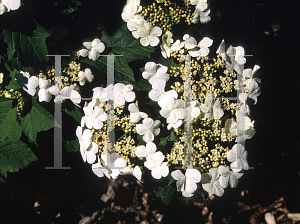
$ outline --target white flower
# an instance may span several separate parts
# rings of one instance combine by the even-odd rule
[[[140,38],[141,36],[140,43],[144,46],[148,46],[149,44],[153,47],[158,45],[159,43],[159,38],[157,37],[161,36],[162,32],[161,28],[157,26],[153,27],[150,23],[146,22],[145,22],[141,24],[141,26],[137,29],[136,33]]]
[[[231,162],[230,168],[235,172],[238,172],[242,170],[242,169],[247,170],[250,168],[246,159],[247,155],[247,150],[246,152],[242,144],[235,144],[231,150],[227,153],[227,158],[229,162]]]
[[[23,90],[27,92],[29,95],[34,96],[36,92],[36,89],[39,84],[39,79],[35,76],[31,76],[31,78],[28,72],[24,72],[22,71],[20,72],[26,80],[26,77],[28,80],[26,85],[23,80],[22,78],[22,80],[18,79],[17,80],[18,83],[20,83],[20,86],[24,86],[25,84],[25,87],[23,87]]]
[[[160,179],[161,177],[165,177],[169,174],[169,170],[168,165],[167,167],[168,162],[163,162],[163,161],[165,157],[162,152],[158,151],[160,152],[155,152],[152,156],[147,158],[147,160],[144,165],[150,170],[151,170],[151,175],[156,179]]]
[[[82,155],[84,162],[86,161],[87,157],[84,157],[85,153],[90,147],[92,143],[91,137],[92,139],[92,131],[87,129],[85,129],[82,133],[82,129],[79,125],[76,130],[76,135],[78,138],[80,145],[80,151]],[[95,148],[96,147],[93,147],[93,151]]]
[[[149,98],[154,101],[158,101],[158,104],[162,107],[170,102],[171,99],[173,98],[177,99],[178,95],[176,91],[174,90],[172,90],[165,92],[165,88],[166,82],[163,80],[154,80],[153,84],[152,85],[152,89],[149,93]]]
[[[127,163],[123,158],[119,157],[119,154],[117,153],[108,154],[107,152],[103,152],[101,155],[101,159],[103,160],[104,166],[111,170],[111,177],[114,179],[116,179],[120,173],[122,169],[123,169],[126,167],[126,163]]]
[[[161,53],[164,58],[169,58],[172,52],[172,50],[170,46],[167,46],[163,44],[160,45],[161,51]]]
[[[55,102],[62,101],[60,102],[64,102],[66,99],[70,99],[76,106],[80,106],[78,105],[81,101],[81,97],[79,93],[71,87],[69,86],[65,86],[62,90],[61,88],[60,94],[55,97]]]
[[[126,166],[128,167],[126,167],[123,169],[122,169],[120,174],[131,174],[136,177],[140,182],[141,180],[142,173],[141,170],[139,166],[135,166],[134,168],[130,167]]]
[[[138,123],[139,122],[141,118],[146,118],[149,116],[146,113],[142,112],[139,111],[138,103],[136,100],[136,103],[132,103],[128,105],[128,109],[131,113],[130,114],[130,121],[134,123]]]
[[[168,107],[166,107],[162,108],[159,112],[161,115],[162,116],[167,119],[167,123],[175,123],[179,120],[177,119],[183,119],[187,116],[187,112],[185,108],[185,101],[181,100],[183,99],[179,99],[175,100],[174,98],[171,98]]]
[[[191,103],[190,101],[190,106],[187,108],[186,108],[188,112],[191,112],[191,119],[192,119],[196,118],[200,115],[201,111],[199,107],[197,105],[198,102],[196,101],[192,101]]]
[[[207,0],[190,0],[191,5],[196,5],[196,8],[202,11],[203,11],[208,8]]]
[[[114,100],[114,97],[110,95],[114,95],[113,88],[113,84],[111,84],[105,88],[99,87],[94,88],[93,91],[93,98],[91,102],[89,103],[88,107],[90,107],[92,108],[99,105],[100,102],[98,101],[107,101],[107,98],[111,99],[109,100]]]
[[[172,177],[176,180],[177,180],[176,184],[177,188],[177,191],[182,191],[183,196],[188,197],[189,197],[193,196],[193,192],[197,189],[197,183],[199,183],[201,179],[201,173],[197,170],[188,168],[186,171],[185,175],[179,170],[173,171],[171,174]]]
[[[137,39],[141,37],[139,36],[137,31],[140,27],[144,27],[143,26],[146,21],[143,17],[139,15],[135,15],[132,19],[127,22],[127,26],[130,31],[132,31],[132,35]]]
[[[146,157],[146,158],[150,157],[155,153],[157,149],[156,145],[152,142],[149,142],[145,145],[147,146],[141,145],[137,146],[135,150],[135,152],[136,156],[141,158]]]
[[[195,38],[190,36],[191,35],[185,34],[183,37],[183,39],[184,47],[189,50],[190,49],[192,49],[196,47],[197,46],[197,42]]]
[[[239,74],[242,74],[243,70],[241,70],[240,65],[242,65],[246,63],[246,60],[244,56],[245,54],[244,48],[240,46],[236,47],[234,47],[230,46],[227,51],[226,54],[228,57],[227,59],[226,57],[226,67],[231,70],[235,69],[234,70]],[[228,59],[229,57],[229,61]]]
[[[99,177],[103,177],[104,175],[108,178],[110,179],[110,175],[112,172],[109,168],[105,166],[106,167],[102,166],[100,158],[98,156],[98,162],[92,165],[92,171]]]
[[[84,127],[85,123],[89,129],[95,128],[93,129],[100,129],[103,127],[103,123],[102,122],[106,121],[107,117],[107,116],[106,112],[105,114],[102,108],[97,107],[92,110],[92,109],[88,107],[84,107],[83,110],[85,114],[84,118],[83,116],[81,122],[81,127]]]
[[[176,42],[171,46],[171,50],[174,51],[178,51],[183,47],[185,43],[184,42],[180,42],[180,40],[176,40]]]
[[[196,8],[194,12],[194,17],[192,18],[192,22],[195,24],[199,23],[199,21],[203,24],[204,24],[208,23],[211,19],[210,15],[209,17],[210,11],[210,9],[204,10],[206,11],[201,11],[200,9]]]
[[[260,95],[261,91],[260,93],[260,88],[257,82],[253,79],[248,79],[247,81],[246,79],[246,84],[245,89],[246,93],[242,93],[242,94],[246,94],[246,97],[249,98],[253,99],[254,100],[254,104],[258,103],[257,102],[257,97]]]
[[[221,107],[221,103],[219,99],[217,99],[213,104],[213,98],[212,100],[213,95],[209,93],[205,99],[205,103],[200,105],[200,108],[205,114],[206,119],[220,119],[224,114],[224,112]]]
[[[220,175],[221,175],[219,179],[220,183],[220,185],[224,188],[226,188],[228,185],[228,181],[229,183],[231,188],[235,188],[236,187],[238,183],[238,179],[243,175],[243,173],[239,173],[232,171],[230,171],[228,167],[222,166],[220,166],[218,167],[219,171]]]
[[[262,81],[258,78],[253,78],[254,75],[255,77],[255,75],[260,68],[260,66],[256,65],[255,65],[252,71],[252,69],[246,69],[244,70],[242,75],[243,75],[244,78],[249,79],[253,79],[257,82],[259,83]]]
[[[183,122],[181,121],[183,120],[178,120],[178,121],[174,123],[170,123],[167,125],[167,129],[170,130],[172,128],[177,128],[181,126]]]
[[[105,50],[105,46],[101,41],[100,39],[96,38],[91,42],[84,42],[83,45],[88,49],[83,49],[78,51],[78,55],[84,57],[88,56],[88,58],[94,61],[95,61],[99,58],[100,54],[101,53]]]
[[[224,192],[224,190],[221,186],[219,181],[219,177],[220,175],[218,169],[219,168],[211,168],[209,171],[209,173],[206,173],[202,174],[201,180],[203,189],[208,192],[208,193],[217,195],[218,196],[222,196]]]
[[[143,135],[143,140],[146,142],[151,142],[154,140],[154,136],[157,136],[160,132],[159,124],[160,126],[161,122],[158,120],[154,121],[150,118],[146,118],[141,122],[144,124],[139,124],[136,126],[136,130],[139,135]]]
[[[151,86],[154,82],[154,80],[164,80],[166,83],[169,79],[169,77],[167,73],[168,68],[167,67],[160,64],[157,64],[153,62],[147,62],[145,65],[145,70],[142,74],[143,78],[149,80],[149,84],[150,82]]]
[[[224,61],[229,60],[227,59],[228,57],[226,54],[225,46],[225,42],[224,39],[223,39],[216,52],[217,54],[221,54],[220,55]]]
[[[124,105],[126,100],[126,102],[130,102],[134,101],[135,97],[135,93],[132,91],[131,90],[133,89],[133,85],[129,84],[126,85],[122,83],[119,83],[115,84],[113,89],[114,91],[114,104],[119,107]]]
[[[1,15],[6,12],[9,12],[10,10],[14,10],[18,9],[21,5],[21,1],[19,0],[1,0],[0,3],[0,15]]]
[[[84,72],[82,71],[81,71],[78,73],[79,83],[82,87],[85,83],[87,79],[88,82],[92,82],[94,78],[94,76],[89,68],[86,68]]]
[[[50,88],[51,82],[51,80],[45,80],[41,78],[39,78],[39,85],[40,89],[38,93],[39,98],[39,102],[45,101],[48,102],[50,101],[52,97],[51,95],[58,95],[59,93],[60,92],[58,87],[56,86],[51,86]]]
[[[80,150],[81,152],[82,157],[84,162],[86,162],[86,160],[89,164],[93,164],[95,162],[96,158],[96,154],[98,151],[98,145],[96,143],[92,142],[92,144],[86,149],[88,150]]]
[[[208,46],[209,47],[212,45],[213,41],[213,40],[207,37],[204,37],[198,44],[195,48],[189,50],[190,55],[193,57],[197,57],[199,56],[204,57],[208,55],[209,54],[209,50]]]
[[[130,21],[134,16],[142,10],[142,6],[138,5],[141,3],[138,1],[128,1],[126,5],[124,6],[123,11],[121,15],[122,19],[126,22]]]

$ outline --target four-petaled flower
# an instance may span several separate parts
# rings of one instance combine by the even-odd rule
[[[157,148],[155,144],[153,142],[149,142],[145,145],[147,146],[141,145],[140,145],[135,148],[135,152],[136,156],[141,158],[146,157],[146,158],[150,157],[155,153]]]
[[[78,73],[79,83],[82,87],[85,83],[87,79],[88,82],[92,82],[94,78],[94,76],[89,68],[86,68],[84,72],[82,71],[81,71]]]
[[[224,114],[224,112],[221,107],[221,103],[219,99],[217,99],[214,103],[213,100],[213,96],[212,94],[208,94],[203,105],[202,103],[200,106],[201,111],[205,113],[206,120],[207,119],[220,119]]]
[[[98,107],[94,108],[94,110],[88,107],[84,107],[83,109],[85,114],[84,118],[83,116],[81,122],[81,127],[84,127],[85,123],[89,129],[95,128],[93,129],[101,129],[103,126],[103,122],[106,121],[107,117],[107,116],[106,112],[105,114],[102,108]]]
[[[39,84],[39,79],[35,76],[31,76],[31,78],[29,74],[30,73],[21,71],[20,73],[24,76],[23,77],[23,79],[19,79],[17,79],[17,83],[18,82],[20,86],[23,86],[23,90],[27,92],[29,95],[34,96],[36,92],[36,89]],[[26,85],[23,80],[24,79],[28,79],[27,83]]]
[[[211,194],[214,194],[218,196],[222,196],[224,192],[224,190],[221,186],[219,181],[219,177],[220,175],[218,169],[219,168],[211,168],[209,171],[209,173],[206,173],[202,174],[201,180],[202,186],[204,190]]]
[[[83,45],[88,49],[83,49],[78,51],[78,55],[84,57],[88,56],[88,58],[94,61],[95,61],[99,58],[100,54],[101,53],[105,50],[105,46],[101,41],[100,39],[96,38],[91,42],[84,42]]]
[[[220,185],[224,188],[226,188],[228,185],[228,181],[229,183],[231,188],[235,188],[236,187],[238,183],[238,179],[243,175],[243,173],[239,173],[232,171],[230,171],[228,167],[222,166],[220,166],[218,167],[220,175],[219,182],[220,180]]]
[[[126,100],[126,102],[130,102],[134,101],[135,97],[135,93],[132,91],[133,87],[131,84],[128,84],[126,85],[122,83],[118,83],[113,86],[114,93],[114,102],[115,106],[119,106],[119,107],[124,105]]]
[[[156,179],[160,179],[161,177],[165,177],[169,174],[169,170],[168,165],[167,167],[168,162],[164,162],[162,161],[166,158],[165,157],[162,152],[158,151],[159,152],[155,152],[151,157],[148,157],[144,165],[150,170],[151,170],[151,175]]]
[[[160,133],[160,129],[159,126],[161,123],[159,120],[153,121],[153,119],[149,118],[145,118],[144,120],[143,118],[142,124],[138,124],[136,127],[136,130],[139,135],[143,135],[143,140],[146,142],[151,142],[154,140],[154,136],[156,136]]]
[[[227,158],[229,162],[231,162],[230,166],[231,168],[234,172],[238,172],[242,170],[248,170],[249,168],[249,166],[247,160],[246,161],[247,156],[247,152],[241,144],[235,144],[231,150],[227,153]]]
[[[157,37],[161,36],[162,32],[161,28],[157,26],[153,27],[150,23],[146,22],[143,22],[137,30],[137,32],[136,34],[140,37],[141,37],[140,41],[141,45],[146,46],[150,45],[153,47],[158,45],[159,43],[159,38]]]
[[[153,62],[147,62],[145,65],[145,70],[142,74],[143,78],[149,80],[149,82],[152,86],[155,80],[161,81],[165,81],[165,82],[169,80],[169,77],[167,73],[168,68],[167,67],[160,64],[157,64]]]
[[[79,107],[79,105],[78,105],[81,101],[81,97],[79,93],[71,87],[69,86],[65,86],[62,90],[61,88],[60,94],[56,96],[55,101],[56,102],[61,101],[59,102],[63,102],[67,99],[70,99],[75,105]]]
[[[51,86],[50,88],[51,82],[51,80],[45,80],[41,78],[39,78],[39,85],[40,89],[38,93],[39,98],[39,102],[46,101],[46,102],[50,102],[52,95],[58,95],[59,93],[60,92],[58,87],[56,86]]]
[[[184,109],[185,103],[186,102],[181,99],[177,99],[171,98],[169,104],[165,107],[163,108],[159,111],[162,117],[167,118],[167,123],[176,123],[179,119],[183,119],[187,116],[187,112],[185,108]]]
[[[86,129],[83,131],[82,132],[82,127],[78,126],[76,130],[76,135],[79,141],[81,154],[84,154],[84,150],[85,152],[90,146],[92,142],[91,137],[92,139],[92,134],[93,134],[91,130]]]
[[[128,109],[131,113],[130,114],[130,121],[134,123],[138,123],[139,122],[141,118],[146,118],[149,116],[146,113],[142,112],[139,111],[138,103],[136,100],[136,103],[133,103],[129,104]]]
[[[193,196],[193,192],[197,189],[197,183],[199,183],[201,179],[201,174],[198,170],[189,168],[186,171],[185,175],[179,170],[173,171],[171,174],[172,177],[176,180],[177,180],[176,185],[177,187],[177,191],[182,191],[183,196],[187,197],[191,197]]]

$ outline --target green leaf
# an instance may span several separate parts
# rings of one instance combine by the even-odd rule
[[[49,57],[45,56],[49,53],[48,52],[46,44],[46,38],[52,34],[50,32],[44,29],[41,25],[37,24],[36,28],[33,32],[33,36],[27,36],[21,33],[11,31],[7,30],[3,30],[5,44],[6,42],[8,46],[7,51],[8,56],[8,60],[12,59],[16,52],[21,59],[28,64],[36,68],[40,68],[46,66],[48,63]]]
[[[160,141],[159,146],[166,146],[168,141],[169,136],[165,137],[160,138]]]
[[[175,181],[171,175],[172,174],[168,174],[168,176],[167,176],[169,180],[169,182],[167,186],[168,187]]]
[[[152,87],[150,83],[149,84],[148,80],[144,79],[140,79],[137,83],[133,83],[134,89],[140,91],[147,91],[147,92],[151,91]]]
[[[23,130],[24,134],[32,141],[36,143],[37,132],[46,131],[54,127],[54,119],[52,114],[45,109],[40,105],[38,103],[34,97],[33,96],[32,101],[33,105],[30,111],[23,119],[21,123]],[[57,126],[61,128],[59,125]]]
[[[175,63],[173,59],[174,58],[165,58],[161,56],[158,60],[159,63],[163,65],[168,67],[168,69],[171,69],[171,67],[178,67],[179,64]]]
[[[3,97],[1,98],[0,99],[0,125],[4,119],[6,115],[10,110],[12,107],[13,100],[12,99],[8,99]]]
[[[14,68],[14,70],[12,71],[10,71],[9,77],[10,75],[11,79],[8,85],[5,86],[6,89],[15,89],[13,90],[19,89],[21,88],[17,81],[15,79],[15,75],[20,73],[19,72],[19,71]]]
[[[177,140],[178,141],[179,140],[177,136],[176,135],[173,130],[172,131],[169,136],[169,141],[173,141]]]
[[[77,139],[75,140],[70,141],[66,140],[63,140],[64,147],[67,152],[73,152],[71,153],[80,152],[80,146],[78,141]]]
[[[143,139],[143,136],[138,134],[137,135],[137,139],[139,143],[139,144],[146,145],[146,143]]]
[[[16,141],[20,140],[21,135],[22,133],[22,129],[16,119],[17,119],[16,107],[13,107],[15,108],[9,110],[5,117],[0,125],[0,141],[2,141],[6,139],[6,137],[8,137],[13,140]]]
[[[77,106],[73,105],[74,106],[74,110],[68,110],[66,106],[64,110],[65,112],[65,113],[73,118],[79,123],[81,123],[81,120],[84,114],[79,110]]]
[[[103,31],[101,40],[105,43],[107,47],[111,47],[113,48],[110,54],[119,55],[124,55],[119,57],[122,58],[120,62],[124,63],[128,63],[135,60],[140,60],[146,57],[150,58],[151,53],[154,52],[154,48],[149,46],[145,47],[140,44],[140,39],[135,39],[132,35],[132,33],[128,30],[127,25],[127,23],[123,22],[123,25],[118,29],[114,35],[115,36],[109,36],[106,31]]]
[[[5,177],[7,177],[7,172],[16,172],[20,169],[22,169],[26,167],[32,162],[37,160],[38,159],[34,153],[31,150],[24,142],[18,141],[13,141],[9,139],[2,142],[0,144],[0,174],[4,176]]]

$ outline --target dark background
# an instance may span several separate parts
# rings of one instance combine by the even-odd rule
[[[213,38],[215,50],[222,39],[234,46],[243,46],[247,54],[255,55],[247,58],[246,68],[252,68],[257,63],[261,68],[259,72],[261,79],[261,94],[258,98],[258,103],[251,107],[251,115],[255,122],[256,135],[250,140],[246,141],[249,165],[254,168],[246,172],[240,180],[237,188],[232,190],[225,190],[224,198],[225,204],[229,205],[243,189],[248,189],[252,196],[247,199],[250,204],[259,203],[266,206],[280,197],[284,196],[288,209],[292,212],[300,212],[300,165],[299,120],[298,116],[299,100],[299,45],[297,17],[297,7],[290,2],[284,1],[248,1],[244,0],[226,1],[214,1],[211,6],[211,21],[203,26],[204,34]],[[83,163],[80,153],[64,153],[63,165],[72,167],[72,170],[45,170],[45,167],[53,166],[53,142],[46,142],[42,140],[53,136],[53,130],[37,134],[41,144],[36,153],[40,159],[17,173],[9,173],[6,184],[0,186],[0,223],[49,223],[54,222],[54,218],[38,220],[33,205],[36,201],[43,205],[43,213],[47,217],[53,217],[59,212],[64,215],[60,223],[76,223],[80,219],[80,215],[74,216],[74,213],[88,214],[97,209],[99,198],[104,193],[106,180],[97,178],[92,172],[89,164]],[[125,1],[103,1],[102,7],[91,11],[91,18],[83,18],[91,21],[91,25],[95,16],[108,19],[103,22],[104,26],[116,27],[120,22],[119,18],[114,18],[117,13],[109,14],[112,9],[121,12]],[[76,126],[72,127],[68,126],[69,122],[64,122],[63,131],[75,133]],[[89,37],[85,31],[89,29],[78,24],[79,28],[78,35]],[[271,25],[281,25],[276,36],[272,30]],[[269,36],[264,32],[269,31]]]

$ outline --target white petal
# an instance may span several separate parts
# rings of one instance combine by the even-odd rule
[[[160,167],[158,167],[154,168],[151,172],[151,176],[152,174],[153,178],[158,179],[162,178],[160,177],[162,176]]]

